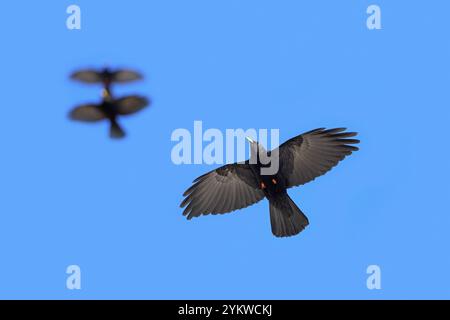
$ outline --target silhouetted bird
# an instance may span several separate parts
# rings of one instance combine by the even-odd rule
[[[75,72],[71,75],[71,79],[79,81],[86,83],[102,83],[106,90],[110,91],[110,87],[112,83],[125,83],[143,79],[141,74],[135,71],[122,69],[116,70],[111,70],[108,68],[98,70],[92,69],[88,69],[82,70]]]
[[[103,98],[101,104],[86,104],[78,106],[71,111],[69,115],[71,119],[84,122],[96,122],[102,120],[110,120],[110,138],[121,138],[125,136],[125,133],[118,123],[117,119],[119,116],[123,116],[133,114],[141,110],[150,104],[150,102],[146,97],[132,95],[117,99],[113,99],[108,91],[105,88],[102,93]]]
[[[339,162],[358,148],[351,145],[359,143],[359,140],[349,138],[356,136],[356,132],[345,132],[345,128],[329,129],[321,128],[304,133],[285,142],[277,148],[268,152],[259,144],[249,138],[251,153],[250,160],[240,163],[229,164],[207,173],[194,180],[193,185],[182,195],[186,198],[181,203],[181,208],[186,207],[183,213],[189,219],[202,215],[213,214],[222,214],[247,207],[265,198],[269,200],[271,228],[273,234],[278,237],[292,236],[301,232],[309,223],[307,218],[292,200],[287,193],[288,188],[305,184],[324,174],[332,168]],[[275,175],[261,175],[261,169],[270,166],[262,156],[276,157],[278,153],[279,169]]]

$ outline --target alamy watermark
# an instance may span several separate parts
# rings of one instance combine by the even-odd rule
[[[369,16],[366,21],[366,25],[369,30],[379,30],[382,28],[381,25],[381,8],[377,5],[371,5],[367,8],[366,12]]]
[[[267,153],[265,148],[268,147],[269,138],[270,136],[270,147],[273,149],[279,146],[279,129],[227,129],[223,132],[215,128],[210,128],[204,131],[202,121],[194,121],[192,132],[188,129],[182,128],[175,129],[172,133],[171,137],[171,141],[176,142],[171,151],[171,159],[173,163],[177,165],[186,164],[221,164],[237,162],[242,162],[248,159],[251,164],[262,163],[261,172],[262,175],[273,175],[278,172],[279,166],[278,152]],[[251,157],[252,151],[259,156],[257,157]]]
[[[366,25],[369,30],[381,30],[381,9],[379,5],[373,4],[367,7],[366,12],[369,16],[368,16],[366,21]],[[81,8],[77,5],[73,4],[67,7],[66,12],[69,15],[66,20],[66,27],[70,30],[81,30]]]
[[[66,20],[66,25],[67,29],[72,30],[80,30],[81,28],[81,10],[79,6],[77,5],[71,5],[67,7],[66,12],[66,13],[69,14],[68,18]]]
[[[81,288],[81,268],[77,265],[69,265],[66,269],[66,274],[70,275],[66,278],[66,288],[70,290],[80,290]]]
[[[366,281],[366,285],[369,290],[380,290],[381,288],[381,268],[377,265],[369,265],[366,270],[366,272],[369,276]]]

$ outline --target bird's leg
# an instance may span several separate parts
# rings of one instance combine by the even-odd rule
[[[260,183],[261,189],[265,189],[266,188],[266,184],[265,186],[264,182],[261,181],[261,185]]]
[[[277,183],[277,182],[273,177],[272,182],[272,183],[276,185]]]

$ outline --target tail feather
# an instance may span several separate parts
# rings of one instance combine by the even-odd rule
[[[110,132],[110,137],[113,138],[122,138],[125,136],[125,132],[123,130],[117,122],[113,121],[112,123],[111,121]]]
[[[271,225],[273,234],[278,237],[287,237],[295,235],[301,232],[309,223],[308,219],[293,201],[287,193],[285,193],[272,198],[269,200]]]

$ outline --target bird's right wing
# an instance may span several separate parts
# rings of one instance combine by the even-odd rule
[[[82,70],[75,72],[71,75],[71,79],[87,83],[98,83],[103,81],[103,79],[101,75],[98,71],[91,69],[85,69],[87,70]]]
[[[121,98],[116,100],[115,103],[117,113],[121,115],[127,115],[135,113],[143,109],[148,106],[150,102],[147,98],[140,96],[126,96],[128,97]]]
[[[346,128],[338,128],[326,130],[323,128],[319,128],[302,134],[287,141],[274,151],[279,153],[279,173],[284,176],[287,182],[286,187],[291,187],[301,185],[311,181],[329,171],[347,156],[359,149],[352,144],[357,144],[361,141],[351,138],[358,134],[354,132],[345,132]]]
[[[119,70],[113,73],[113,81],[120,83],[122,83],[140,80],[143,78],[141,74],[135,71],[127,70],[122,69],[124,70]]]
[[[82,105],[75,108],[70,112],[69,117],[73,120],[87,122],[94,122],[102,120],[106,118],[105,114],[98,107],[96,104],[84,104],[86,105]]]
[[[236,163],[223,166],[215,170],[209,172],[197,178],[194,182],[194,184],[182,195],[186,197],[180,205],[182,208],[186,207],[183,213],[189,219],[202,215],[213,214],[221,214],[244,208],[264,199],[264,192],[259,188],[258,182],[254,176],[249,164],[243,163]]]

